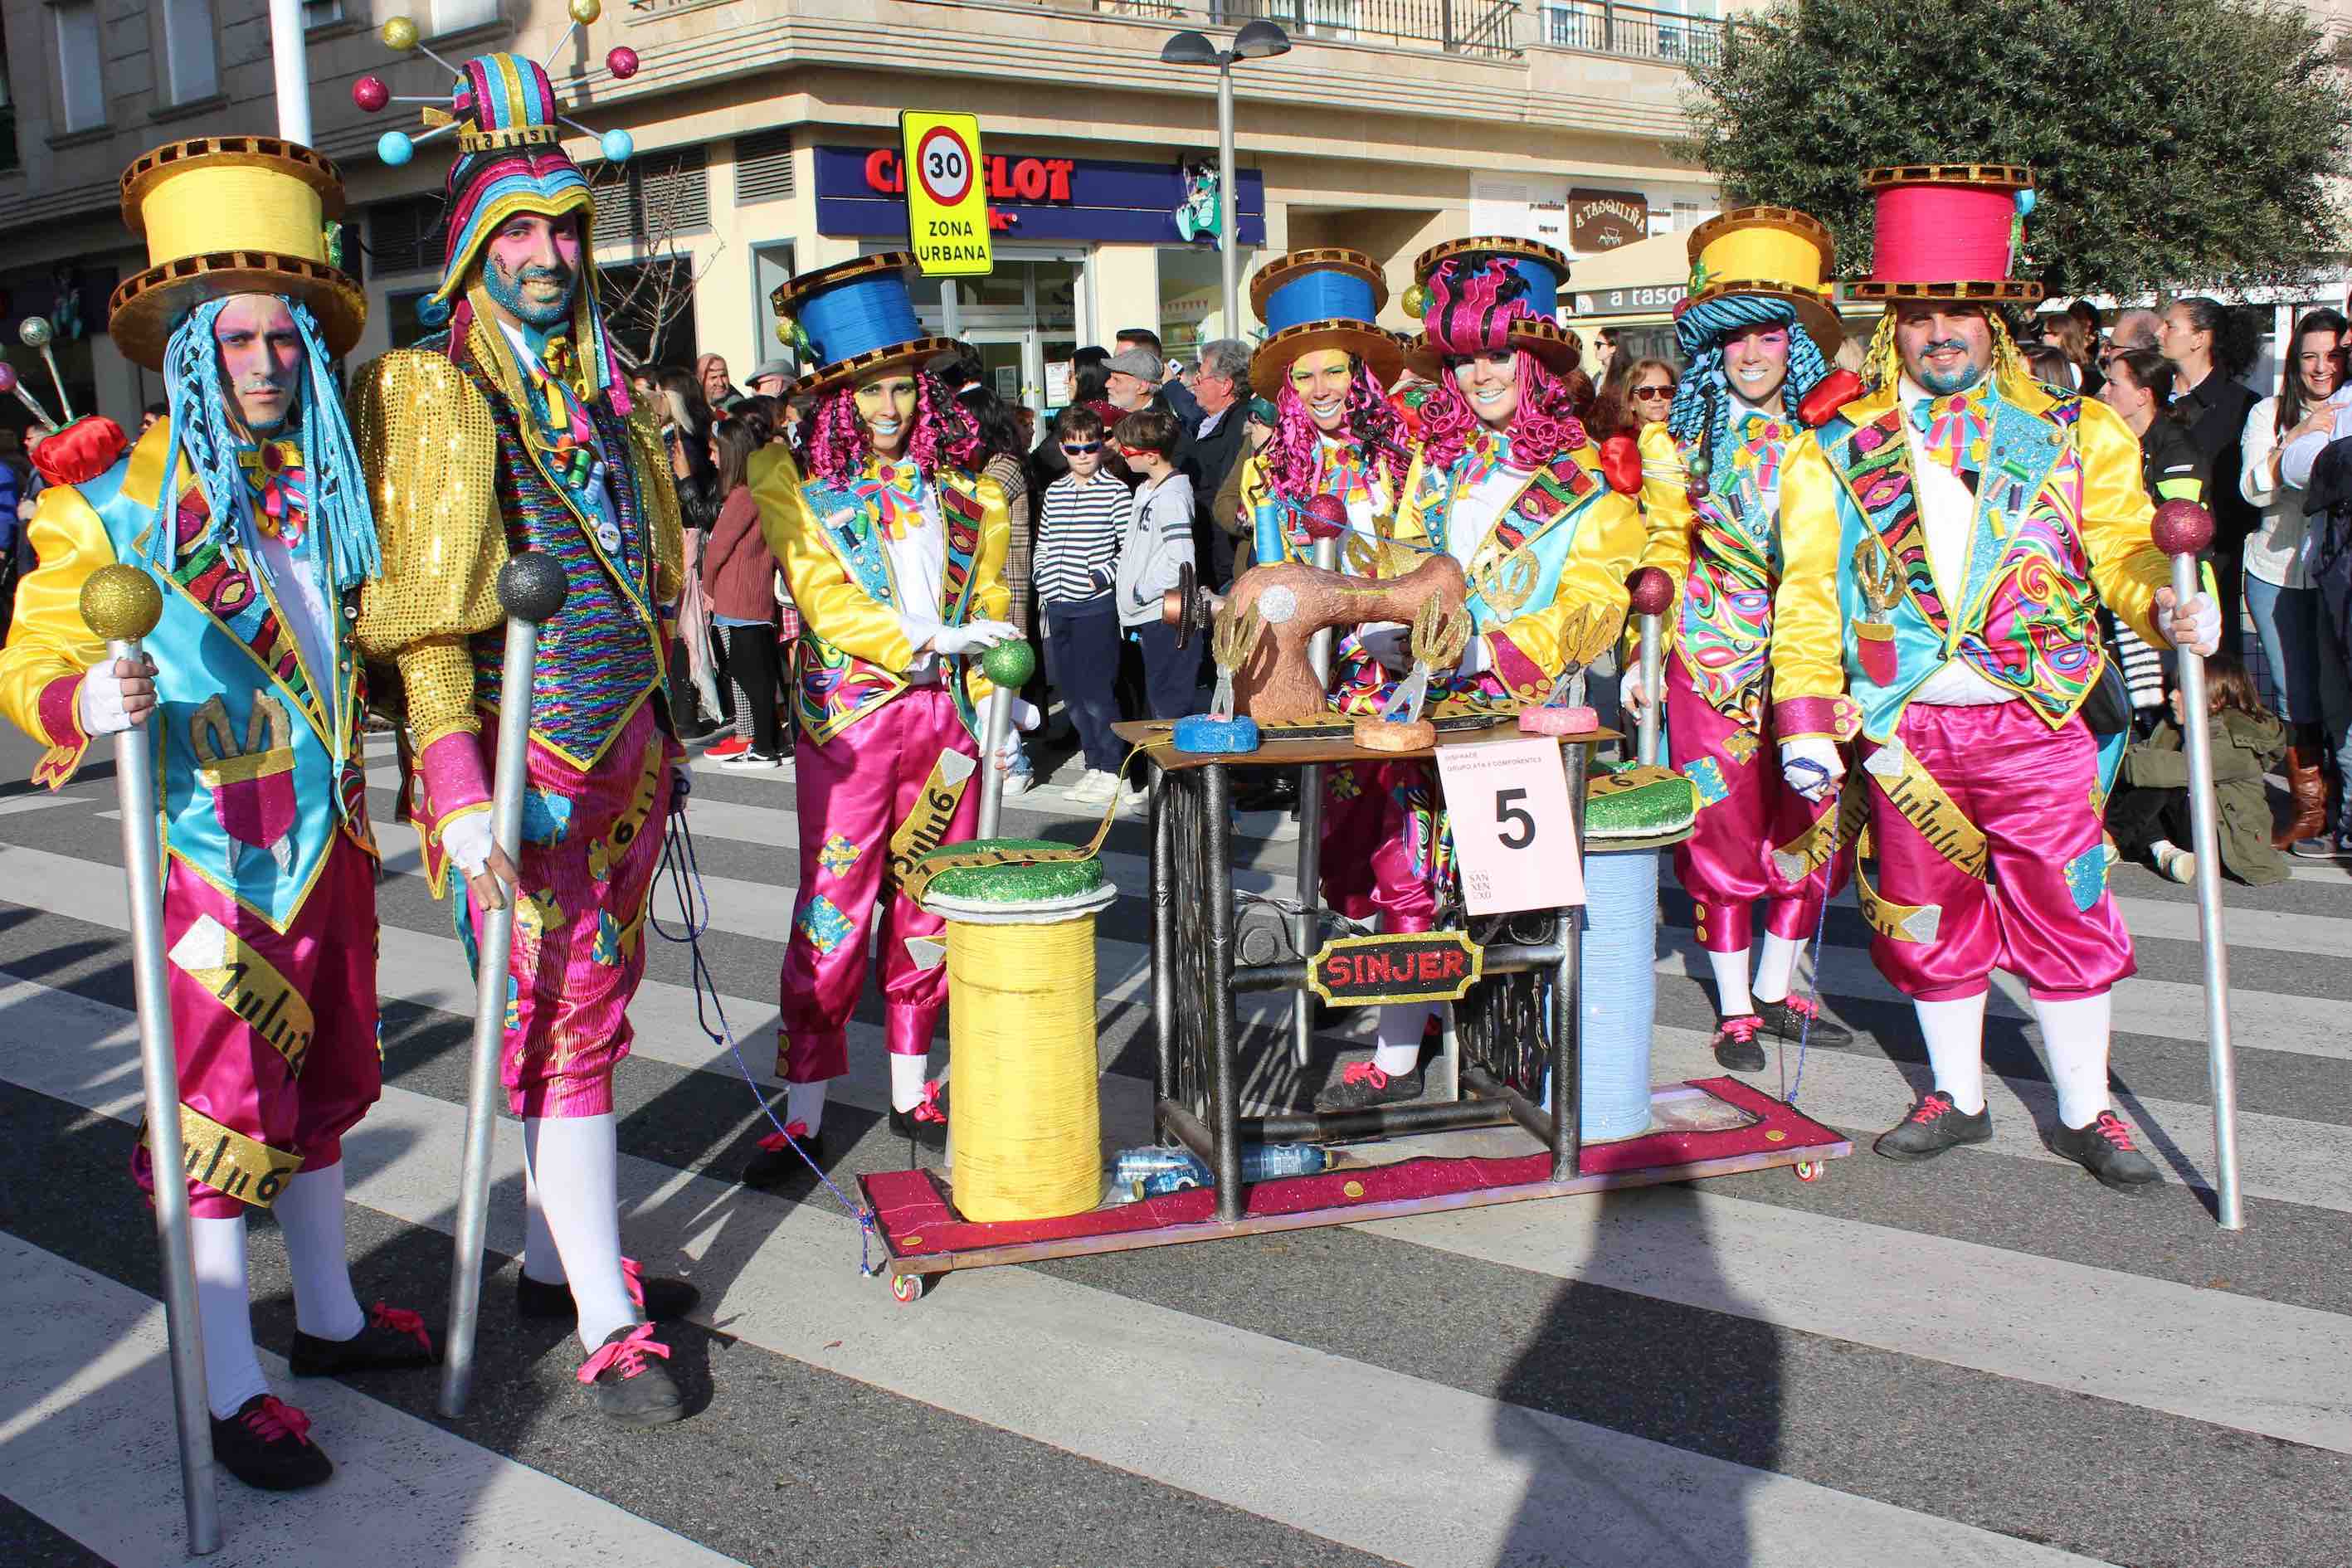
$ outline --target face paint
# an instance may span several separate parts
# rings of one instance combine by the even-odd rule
[[[483,266],[484,287],[501,314],[516,324],[544,331],[567,320],[581,275],[581,245],[576,214],[552,219],[538,215],[524,215],[510,220],[491,238]]]
[[[1938,397],[1965,391],[1981,380],[1991,363],[1991,331],[1982,308],[1950,303],[1924,301],[1901,307],[1896,319],[1895,346],[1905,370],[1920,388]]]
[[[1469,403],[1475,416],[1488,428],[1499,430],[1507,427],[1519,405],[1517,351],[1507,348],[1471,355],[1448,357],[1447,363],[1456,385]]]
[[[299,406],[299,385],[305,355],[300,336],[287,302],[274,295],[248,294],[233,297],[215,320],[214,329],[223,382],[243,424],[256,436],[274,436],[285,426]]]
[[[1320,350],[1302,354],[1290,364],[1286,378],[1318,429],[1328,435],[1339,434],[1346,420],[1347,403],[1353,373],[1353,363],[1349,353],[1339,350]]]
[[[904,449],[910,435],[918,400],[914,377],[901,374],[877,377],[859,384],[854,395],[858,416],[866,428],[877,456],[895,460]]]
[[[1725,367],[1732,390],[1750,405],[1762,405],[1780,392],[1787,378],[1790,351],[1790,334],[1787,326],[1757,326],[1743,329],[1726,339],[1724,352]]]

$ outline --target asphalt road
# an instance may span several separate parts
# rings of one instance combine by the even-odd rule
[[[820,1187],[771,1197],[732,1184],[761,1125],[735,1063],[696,1031],[684,951],[654,941],[635,1052],[618,1073],[625,1234],[635,1256],[702,1284],[704,1307],[673,1339],[698,1414],[649,1436],[608,1430],[572,1384],[578,1347],[509,1310],[520,1225],[513,1124],[506,1124],[474,1411],[442,1419],[427,1376],[297,1384],[268,1365],[341,1468],[329,1488],[280,1499],[222,1483],[227,1564],[643,1563],[1087,1565],[2043,1564],[2082,1561],[2186,1568],[2342,1568],[2352,1494],[2352,873],[2330,863],[2271,890],[2231,889],[2248,1228],[2223,1234],[2210,1215],[2211,1128],[2189,894],[2131,867],[2116,874],[2142,970],[2116,994],[2116,1090],[2168,1179],[2137,1199],[2109,1194],[2042,1146],[2053,1102],[2021,992],[2003,982],[1988,1030],[1997,1141],[1912,1168],[1859,1152],[1808,1184],[1785,1173],[958,1275],[909,1308],[859,1274],[857,1231]],[[0,1562],[46,1566],[184,1562],[150,1221],[123,1173],[140,1111],[113,787],[102,763],[57,795],[0,785],[0,1269],[16,1344],[0,1363]],[[416,874],[413,837],[384,825],[390,872],[380,886],[386,1098],[350,1140],[351,1231],[360,1292],[442,1315],[470,988],[446,915]],[[713,901],[705,952],[762,1084],[797,861],[790,773],[728,775],[704,766],[691,811]],[[1853,1051],[1811,1055],[1802,1107],[1864,1142],[1905,1110],[1927,1072],[1909,1012],[1871,971],[1850,900],[1829,920],[1823,1001],[1862,1035]],[[1106,1121],[1140,1132],[1150,1074],[1143,824],[1124,821],[1107,846],[1122,898],[1099,923]],[[1688,900],[1665,893],[1655,1078],[1712,1074]],[[867,998],[829,1130],[836,1180],[904,1163],[885,1127],[878,1005]],[[257,1327],[265,1349],[285,1350],[294,1321],[278,1232],[252,1225]],[[1250,890],[1289,890],[1287,823],[1249,816],[1238,845]],[[1043,790],[1009,808],[1007,830],[1079,840],[1082,813]],[[1265,1099],[1308,1093],[1275,1053],[1252,1076]],[[0,779],[23,780],[35,751],[13,731],[0,741]],[[1319,1081],[1350,1042],[1340,1022],[1307,1077]]]

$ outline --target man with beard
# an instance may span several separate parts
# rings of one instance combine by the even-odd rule
[[[613,1071],[633,1039],[626,1009],[645,970],[644,923],[680,752],[663,706],[665,616],[681,579],[678,506],[656,426],[634,411],[595,300],[589,183],[560,146],[551,87],[538,64],[496,54],[465,65],[452,98],[461,152],[449,174],[448,241],[441,283],[420,309],[446,330],[365,366],[355,381],[353,416],[384,537],[385,577],[363,600],[358,635],[371,657],[397,664],[416,762],[414,815],[436,897],[454,861],[465,879],[454,912],[469,951],[485,912],[517,898],[502,1079],[525,1132],[527,1240],[517,1304],[523,1316],[575,1319],[595,1408],[624,1426],[657,1426],[686,1414],[653,1323],[688,1310],[697,1293],[678,1281],[642,1279],[619,1251]],[[493,844],[489,812],[504,626],[493,584],[512,552],[540,552],[563,570],[569,595],[538,641],[520,866]]]
[[[254,1351],[247,1270],[246,1211],[271,1211],[287,1247],[296,1306],[295,1376],[428,1364],[434,1352],[419,1315],[378,1302],[362,1311],[346,1261],[341,1140],[379,1096],[374,902],[376,852],[367,816],[362,732],[366,695],[344,608],[379,565],[377,536],[331,366],[362,332],[364,297],[325,253],[320,219],[341,211],[339,172],[310,149],[262,137],[177,143],[140,159],[122,182],[125,220],[150,235],[152,266],[115,292],[109,332],[125,356],[163,378],[168,414],[126,454],[120,427],[88,417],[45,439],[35,457],[47,480],[29,529],[37,553],[0,668],[0,710],[50,747],[33,777],[55,789],[71,779],[93,738],[143,729],[159,786],[169,1008],[180,1083],[194,1270],[214,1455],[247,1485],[285,1490],[323,1483],[334,1470],[301,1411],[274,1396]],[[140,568],[163,587],[163,611],[140,663],[110,659],[78,608],[91,574],[119,563]],[[135,1180],[151,1191],[155,1175],[142,1142],[131,1160]],[[308,241],[307,255],[274,251],[292,235]]]
[[[2159,1177],[2108,1101],[2110,987],[2135,971],[2130,937],[2106,886],[2096,741],[2084,712],[2101,675],[2100,601],[2147,639],[2210,652],[2219,635],[2218,607],[2203,594],[2175,605],[2167,557],[2154,546],[2137,440],[2105,405],[2034,382],[1991,304],[2038,300],[2040,285],[2011,279],[2031,200],[2030,172],[2003,164],[1873,170],[1877,239],[1872,275],[1851,292],[1889,301],[1864,365],[1869,390],[1790,443],[1780,484],[1782,567],[1771,641],[1773,715],[1785,779],[1810,798],[1825,798],[1845,772],[1839,743],[1856,738],[1879,879],[1855,872],[1878,969],[1916,1004],[1935,1085],[1874,1147],[1891,1160],[1919,1161],[1992,1136],[1982,1081],[1981,1036],[1990,972],[2000,967],[2025,981],[2058,1099],[2051,1146],[2115,1189],[2145,1188]],[[2001,277],[1962,258],[2005,258]]]

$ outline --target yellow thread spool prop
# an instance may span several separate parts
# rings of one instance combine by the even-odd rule
[[[950,994],[955,1206],[967,1220],[984,1222],[1057,1217],[1093,1209],[1101,1198],[1101,1159],[1096,1030],[1095,916],[1117,896],[1095,859],[967,868],[941,872],[929,885],[923,907],[945,920]],[[999,842],[950,846],[943,853],[985,847],[1050,850],[1062,846]]]

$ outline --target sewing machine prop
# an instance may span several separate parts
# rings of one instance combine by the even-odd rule
[[[961,1268],[1320,1226],[1790,1165],[1808,1180],[1852,1147],[1840,1134],[1736,1078],[1651,1083],[1659,851],[1688,835],[1698,802],[1689,781],[1662,767],[1593,765],[1597,746],[1620,738],[1580,711],[1580,670],[1571,670],[1537,704],[1484,696],[1425,701],[1435,673],[1454,669],[1472,629],[1459,563],[1433,554],[1404,574],[1373,581],[1291,562],[1254,568],[1221,601],[1188,581],[1169,595],[1168,616],[1189,637],[1208,627],[1220,675],[1211,715],[1116,726],[1151,770],[1150,986],[1157,1065],[1148,1134],[1134,1106],[1126,1129],[1066,1070],[1003,1117],[1029,1075],[998,1070],[1027,1036],[1069,1037],[1061,1055],[1081,1078],[1092,1067],[1092,917],[1110,898],[1094,858],[1104,834],[1082,849],[1006,840],[941,847],[931,858],[954,868],[925,894],[947,918],[956,1124],[955,1182],[920,1169],[865,1176],[899,1300],[917,1300],[928,1277]],[[1241,767],[1335,769],[1334,788],[1354,787],[1360,768],[1417,762],[1471,779],[1486,764],[1557,768],[1561,814],[1543,827],[1542,898],[1581,881],[1581,902],[1472,916],[1461,883],[1450,885],[1433,931],[1372,935],[1322,907],[1317,853],[1361,858],[1372,845],[1320,841],[1320,786],[1301,789],[1299,874],[1294,900],[1235,891],[1233,775]],[[1417,1001],[1452,1005],[1423,1100],[1329,1114],[1298,1109],[1312,1094],[1349,1010]],[[1316,674],[1315,642],[1377,623],[1406,624],[1412,668],[1376,715],[1335,713]],[[964,1202],[965,1121],[978,1111],[991,1150],[1034,1131],[1052,1145],[1057,1199],[996,1219],[1001,1194],[1027,1181],[993,1170],[984,1203]],[[1110,1152],[1153,1135],[1177,1173],[1100,1198]],[[1591,628],[1596,647],[1614,638],[1611,616]],[[1059,929],[1011,936],[1032,915]],[[1370,724],[1405,731],[1366,747]],[[1456,849],[1471,811],[1455,803]],[[967,995],[966,974],[985,977],[984,994]]]

